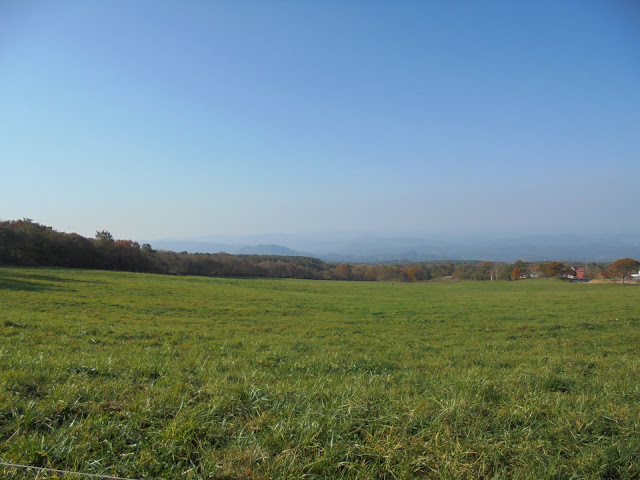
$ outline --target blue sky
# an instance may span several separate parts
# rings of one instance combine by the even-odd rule
[[[640,232],[637,212],[640,189],[640,6],[631,0],[535,1],[268,2],[70,1],[0,2],[0,219],[31,218],[60,230],[92,236],[96,230],[109,229],[117,238],[156,239],[286,232],[382,232],[386,234],[480,234]]]

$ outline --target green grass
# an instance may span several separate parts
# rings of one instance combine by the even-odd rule
[[[640,288],[609,285],[570,284],[552,280],[404,284],[181,277],[76,270],[0,268],[0,461],[135,478],[224,479],[346,478],[352,479],[477,478],[640,478]],[[4,476],[20,474],[5,468]]]

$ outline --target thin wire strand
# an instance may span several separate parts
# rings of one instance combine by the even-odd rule
[[[19,468],[31,470],[36,470],[41,471],[75,475],[80,476],[92,478],[104,479],[111,480],[138,480],[128,478],[112,476],[98,474],[94,474],[78,472],[55,469],[51,468],[39,467],[27,465],[15,464],[3,462],[0,462],[0,466],[12,468]]]

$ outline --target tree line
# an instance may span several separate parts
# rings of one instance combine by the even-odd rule
[[[380,265],[353,265],[328,263],[316,258],[297,256],[256,255],[242,255],[176,252],[154,249],[148,244],[140,245],[137,241],[116,239],[106,230],[98,231],[94,238],[86,238],[78,234],[59,232],[49,226],[45,226],[28,219],[0,222],[0,265],[65,267],[181,275],[263,277],[344,280],[418,281],[451,274],[456,265],[448,262],[438,265],[402,266]]]
[[[137,241],[116,239],[106,230],[96,232],[95,238],[86,238],[75,233],[67,233],[59,232],[48,226],[41,225],[28,219],[0,222],[0,264],[26,266],[44,266],[112,270],[164,274],[214,276],[264,276],[302,278],[314,278],[327,267],[322,260],[306,257],[283,257],[259,255],[199,254],[178,253],[169,251],[156,251],[148,244],[140,245]]]
[[[446,277],[456,280],[516,280],[532,277],[549,277],[562,278],[574,273],[571,266],[564,262],[555,261],[533,264],[520,260],[513,263],[456,261],[432,262],[423,262],[411,264],[333,264],[311,257],[264,255],[241,255],[176,252],[155,250],[148,244],[141,245],[133,240],[117,240],[106,230],[98,231],[94,238],[86,238],[75,233],[58,232],[51,227],[39,224],[29,219],[0,222],[0,265],[65,267],[181,275],[263,277],[364,281],[414,282]],[[623,277],[636,270],[640,265],[635,259],[621,259],[610,264],[592,263],[586,265],[586,276],[593,279],[601,275],[610,278]]]

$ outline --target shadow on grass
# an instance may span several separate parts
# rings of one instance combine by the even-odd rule
[[[0,271],[0,290],[25,291],[43,291],[58,290],[61,288],[60,284],[69,284],[76,283],[89,284],[93,283],[97,284],[102,282],[86,280],[80,280],[47,274],[32,273],[28,273],[17,270],[14,271],[8,270],[6,271]],[[50,284],[40,283],[41,282],[51,282]]]
[[[15,291],[46,291],[50,290],[55,289],[50,286],[17,279],[13,278],[6,278],[0,275],[0,291],[6,290]]]
[[[31,273],[26,273],[20,272],[19,274],[20,278],[25,279],[40,281],[46,281],[62,283],[85,283],[94,284],[103,283],[103,282],[87,280],[85,279],[82,280],[70,278],[66,278],[49,274]],[[52,268],[47,266],[47,271],[51,272]],[[65,269],[66,272],[73,271],[72,269]],[[0,278],[2,277],[3,273],[0,273]]]

